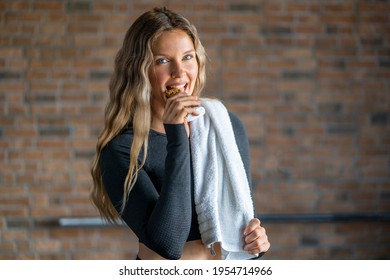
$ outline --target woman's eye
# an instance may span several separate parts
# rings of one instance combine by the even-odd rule
[[[157,59],[156,62],[158,64],[164,64],[168,62],[168,59],[164,58],[159,58],[161,59]]]
[[[191,55],[185,55],[183,59],[184,60],[189,60],[193,58],[193,56]]]

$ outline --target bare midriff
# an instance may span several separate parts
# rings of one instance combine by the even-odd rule
[[[186,242],[182,255],[181,260],[221,260],[220,248],[220,244],[215,242],[214,246],[214,250],[216,254],[215,256],[211,254],[211,249],[206,247],[201,240],[190,241]],[[142,243],[139,243],[139,250],[138,257],[142,260],[164,260],[164,258],[150,249]]]

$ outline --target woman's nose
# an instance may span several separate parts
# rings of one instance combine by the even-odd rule
[[[172,78],[181,78],[184,72],[184,70],[181,64],[177,62],[173,63],[172,64],[171,74]]]

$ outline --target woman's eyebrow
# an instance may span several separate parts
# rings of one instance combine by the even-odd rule
[[[167,54],[162,53],[159,53],[155,54],[152,55],[156,56],[170,56]],[[196,52],[194,51],[196,50],[193,49],[183,52],[183,54],[187,54],[192,52]]]

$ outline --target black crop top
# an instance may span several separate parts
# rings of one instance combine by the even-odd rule
[[[149,135],[147,159],[143,167],[139,172],[137,180],[129,196],[122,218],[137,236],[139,241],[166,259],[177,259],[181,257],[185,242],[200,239],[200,235],[196,215],[193,194],[193,180],[191,164],[190,142],[187,136],[184,124],[175,125],[171,124],[164,124],[166,135],[152,130]],[[123,192],[123,186],[129,167],[129,155],[133,137],[133,130],[129,127],[110,141],[102,151],[100,159],[101,173],[106,190],[115,208],[120,211]],[[240,120],[234,114],[229,113],[238,147],[251,185],[250,177],[249,146],[245,130]]]

